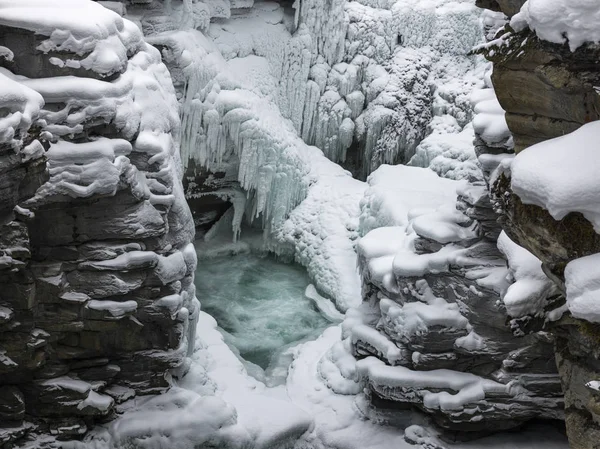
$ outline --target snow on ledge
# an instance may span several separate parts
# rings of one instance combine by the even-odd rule
[[[580,258],[572,261],[566,266],[565,273],[565,280],[567,296],[567,305],[569,310],[574,317],[586,320],[591,322],[600,323],[600,272],[598,268],[600,265],[600,253]]]
[[[589,42],[600,43],[600,3],[596,0],[528,0],[522,7],[519,13],[512,18],[511,27],[518,31],[528,27],[534,31],[540,39],[559,44],[568,42],[570,49],[574,51],[583,44]]]
[[[0,25],[28,30],[49,37],[36,48],[45,53],[57,51],[73,53],[85,57],[80,60],[70,59],[64,61],[58,58],[51,58],[50,62],[57,65],[77,68],[82,67],[100,74],[107,75],[123,70],[127,65],[128,55],[143,46],[143,39],[140,31],[133,23],[125,20],[116,13],[91,0],[0,0]]]
[[[571,212],[580,212],[593,224],[596,232],[600,234],[600,184],[597,177],[600,172],[600,120],[585,125],[572,133],[534,145],[519,153],[511,164],[512,179],[511,184],[513,192],[518,195],[523,203],[536,205],[547,209],[554,219],[560,220]]]
[[[0,103],[5,109],[0,117],[0,144],[8,144],[14,148],[18,148],[22,141],[24,135],[37,117],[44,104],[44,100],[40,94],[0,73]]]

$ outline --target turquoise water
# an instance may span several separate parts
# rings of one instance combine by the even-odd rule
[[[300,266],[282,263],[271,257],[263,257],[250,253],[199,260],[196,276],[197,295],[201,303],[202,309],[214,317],[221,328],[227,332],[226,341],[238,349],[244,359],[267,369],[272,356],[285,346],[300,340],[325,328],[329,323],[315,307],[312,301],[304,296],[304,290],[310,282],[306,273]]]

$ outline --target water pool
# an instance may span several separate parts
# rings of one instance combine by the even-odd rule
[[[197,294],[203,310],[213,316],[224,331],[227,343],[236,348],[244,359],[266,369],[272,358],[281,349],[290,344],[317,333],[326,327],[329,323],[316,307],[313,302],[304,295],[305,290],[310,281],[304,269],[296,265],[283,263],[270,256],[263,257],[252,253],[232,255],[199,260],[196,275]]]

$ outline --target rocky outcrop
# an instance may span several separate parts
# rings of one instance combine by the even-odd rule
[[[157,50],[146,44],[133,24],[89,1],[63,5],[48,3],[50,8],[82,8],[78,17],[99,33],[80,40],[78,24],[52,13],[53,20],[37,21],[15,7],[12,15],[0,16],[0,50],[9,56],[2,61],[1,88],[7,85],[17,99],[0,94],[0,107],[10,115],[0,119],[0,284],[0,445],[10,446],[13,441],[32,433],[50,434],[59,439],[79,438],[95,422],[113,418],[118,403],[137,394],[157,393],[169,388],[171,377],[184,373],[199,309],[193,282],[195,261],[193,221],[182,192],[178,147],[180,128],[176,98],[170,76]]]
[[[500,38],[483,52],[494,64],[493,82],[500,103],[506,111],[506,120],[515,140],[515,150],[519,152],[534,144],[572,132],[588,122],[600,119],[600,98],[596,87],[600,81],[599,46],[588,43],[573,51],[567,46],[543,41],[528,29],[515,33],[508,28],[499,33]],[[597,392],[591,385],[600,378],[600,355],[598,348],[599,324],[572,317],[568,313],[556,321],[566,309],[564,297],[548,305],[541,315],[521,317],[522,322],[537,322],[536,328],[543,326],[552,333],[555,343],[555,355],[565,397],[565,417],[570,446],[578,449],[599,447],[600,435]],[[573,212],[558,220],[542,207],[526,203],[511,190],[510,171],[504,170],[493,186],[496,205],[502,214],[503,226],[512,239],[539,258],[545,273],[553,280],[558,291],[565,293],[565,268],[571,260],[600,252],[600,240],[592,224],[581,213]],[[488,2],[479,2],[484,6],[492,8]]]
[[[588,122],[600,119],[600,99],[595,88],[600,81],[597,62],[600,55],[600,47],[588,44],[574,52],[570,50],[568,45],[557,45],[539,39],[533,32],[527,30],[517,34],[506,34],[502,31],[498,40],[481,52],[494,63],[493,82],[499,101],[506,113],[506,120],[514,138],[516,153],[527,147],[539,142],[566,134],[573,131]]]
[[[371,231],[358,245],[359,263],[362,270],[365,314],[360,323],[349,326],[354,356],[362,360],[358,365],[374,403],[390,402],[396,407],[415,407],[431,416],[436,424],[445,430],[447,438],[463,438],[516,427],[532,419],[563,419],[563,403],[560,383],[553,357],[553,338],[545,332],[532,333],[519,339],[515,335],[502,300],[514,280],[496,243],[500,229],[485,184],[461,187],[455,211],[447,208],[417,216],[409,222],[404,243],[397,243],[391,237],[394,227]],[[375,254],[370,250],[369,240],[388,233],[387,242],[390,249],[414,246],[414,250],[399,250],[393,257],[393,271],[382,277],[380,271],[389,255],[381,249]],[[436,226],[446,226],[446,233],[436,234]]]

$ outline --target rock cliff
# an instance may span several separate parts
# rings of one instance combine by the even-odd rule
[[[514,311],[513,315],[528,331],[542,327],[553,335],[556,360],[565,396],[565,417],[570,444],[574,448],[597,448],[600,440],[598,392],[594,382],[600,378],[600,354],[598,350],[599,325],[591,314],[577,318],[567,311],[565,300],[572,301],[571,293],[566,285],[566,269],[571,261],[598,253],[600,240],[593,223],[580,212],[571,212],[560,218],[546,208],[516,194],[512,188],[510,169],[501,170],[493,187],[496,206],[501,213],[503,228],[513,240],[539,258],[545,273],[552,280],[559,295],[536,311]],[[570,47],[568,41],[561,44],[544,40],[528,27],[518,31],[508,27],[499,32],[495,41],[482,52],[494,63],[493,84],[502,107],[506,112],[506,121],[514,139],[516,152],[528,153],[532,145],[573,132],[587,123],[600,119],[600,99],[597,88],[600,81],[599,48],[597,44],[587,43],[576,48]],[[513,15],[516,11],[506,3],[481,1],[481,5]],[[568,157],[575,148],[565,140],[556,140],[555,149]],[[543,160],[551,154],[537,151],[539,169],[544,170]],[[581,142],[576,146],[595,145],[591,140]],[[579,172],[569,176],[580,177]],[[557,176],[553,183],[561,182]]]
[[[0,444],[6,445],[28,433],[50,434],[67,439],[81,435],[96,421],[111,419],[118,404],[135,395],[159,392],[169,388],[171,376],[184,373],[199,309],[193,282],[196,256],[192,244],[195,228],[182,191],[179,152],[180,119],[173,84],[157,50],[145,43],[136,26],[95,3],[69,1],[28,7],[28,2],[0,2],[0,107],[2,111],[0,141],[0,223],[0,386]],[[64,10],[61,16],[44,8]]]

